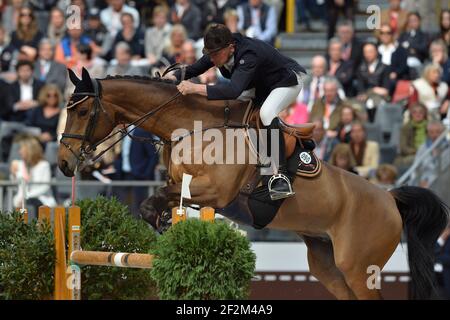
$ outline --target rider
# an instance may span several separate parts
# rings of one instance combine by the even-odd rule
[[[260,111],[260,117],[263,124],[268,130],[280,130],[280,124],[277,115],[295,101],[302,88],[301,73],[306,73],[305,69],[292,59],[285,56],[270,45],[262,41],[245,37],[238,33],[232,33],[224,24],[213,24],[207,31],[204,37],[204,54],[197,62],[185,68],[185,80],[198,76],[214,66],[218,67],[222,75],[231,81],[212,85],[196,84],[189,81],[183,81],[176,87],[183,95],[192,94],[201,94],[211,100],[229,100],[236,99],[246,90],[255,89],[255,101],[262,104]],[[277,174],[274,174],[269,182],[269,191],[273,200],[289,197],[294,194],[287,176],[287,163],[283,135],[279,132],[279,158],[280,164]],[[177,72],[175,76],[180,80],[181,72]]]

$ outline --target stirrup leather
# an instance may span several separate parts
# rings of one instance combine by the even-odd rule
[[[270,179],[268,183],[268,187],[269,193],[271,200],[277,200],[293,196],[296,193],[292,190],[292,186],[291,183],[289,179],[286,175],[279,173],[280,174],[273,175]],[[289,187],[289,191],[287,192],[283,192],[277,191],[272,189],[272,185],[275,180],[277,180],[278,179],[283,179],[287,183]]]

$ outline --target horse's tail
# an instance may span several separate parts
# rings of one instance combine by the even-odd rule
[[[437,293],[434,274],[434,246],[440,234],[446,226],[448,218],[448,207],[430,190],[418,187],[409,186],[405,186],[391,190],[391,193],[395,199],[398,209],[403,220],[404,229],[407,237],[408,251],[408,256],[411,279],[410,289],[409,294],[411,299],[431,299],[437,297]]]

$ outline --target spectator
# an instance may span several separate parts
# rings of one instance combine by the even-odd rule
[[[350,137],[352,125],[357,119],[357,116],[355,111],[352,106],[346,105],[342,107],[340,114],[340,119],[334,134],[337,138],[338,141],[342,143],[349,143],[350,141]]]
[[[196,51],[194,42],[190,40],[183,42],[180,58],[180,63],[190,65],[196,62],[197,58],[196,57]]]
[[[445,42],[447,42],[447,41],[446,37],[450,30],[450,10],[448,9],[443,9],[441,12],[440,16],[440,20],[439,27],[440,29],[438,33],[434,36],[434,40],[441,40]]]
[[[54,61],[54,46],[50,39],[42,39],[39,46],[39,51],[38,58],[34,66],[34,78],[39,80],[48,84],[53,84],[57,85],[60,91],[64,91],[66,85],[67,71],[66,67],[62,64]]]
[[[387,24],[383,24],[380,29],[380,32],[378,33],[379,39],[378,52],[381,57],[381,62],[385,65],[389,67],[388,70],[390,84],[389,85],[389,95],[393,95],[397,81],[407,79],[409,78],[409,69],[407,64],[407,60],[408,54],[407,50],[400,46],[395,42],[393,33],[391,27]]]
[[[37,98],[42,87],[43,87],[44,83],[33,78],[33,73],[34,67],[32,63],[28,61],[19,61],[15,68],[19,79],[13,83],[11,88],[12,94],[13,109],[7,119],[11,121],[22,122],[25,120],[27,111],[37,106],[38,104]]]
[[[122,151],[118,158],[114,164],[116,171],[116,180],[155,180],[155,169],[158,163],[158,154],[153,144],[133,140],[127,136],[124,139],[122,143]],[[118,188],[117,192],[119,199],[129,204],[130,210],[136,218],[140,217],[139,205],[148,197],[148,187],[139,187],[125,188],[121,188]],[[133,136],[147,139],[152,138],[151,134],[137,127],[131,134]],[[132,195],[132,201],[126,201],[130,192]]]
[[[38,25],[39,30],[44,34],[47,30],[48,23],[50,10],[55,6],[58,1],[59,0],[28,0],[28,3],[35,14]]]
[[[230,9],[225,12],[223,17],[224,23],[227,27],[232,33],[236,33],[240,32],[239,25],[239,16],[236,9]]]
[[[277,35],[277,18],[275,8],[266,4],[261,0],[248,0],[248,3],[245,3],[237,7],[237,11],[239,16],[238,30],[243,30],[247,36],[261,40],[271,44],[274,44],[276,33]]]
[[[133,75],[142,76],[143,74],[142,70],[138,67],[132,66],[131,63],[132,56],[131,55],[131,50],[129,46],[126,42],[121,42],[116,45],[115,52],[115,57],[117,61],[117,65],[112,65],[108,68],[106,73],[109,75]]]
[[[233,12],[232,16],[236,15],[236,23],[238,19],[236,8],[241,1],[239,0],[214,0],[212,2],[215,8],[215,12],[211,22],[222,24],[224,24],[233,32],[237,32],[232,29],[228,26],[226,22],[227,18],[227,12]],[[237,29],[237,23],[236,25],[236,31]]]
[[[12,104],[11,87],[9,83],[0,78],[0,119],[3,120],[10,120],[7,118],[9,118],[12,108]]]
[[[140,30],[134,27],[133,16],[128,13],[123,13],[121,19],[122,25],[122,29],[117,33],[110,52],[107,56],[106,60],[111,60],[115,51],[115,47],[118,43],[123,42],[127,43],[130,48],[130,51],[132,56],[132,60],[139,60],[145,56],[144,39],[144,34]]]
[[[43,87],[40,92],[38,98],[39,106],[29,111],[25,122],[28,126],[41,128],[41,133],[39,137],[40,142],[45,146],[46,143],[52,141],[56,141],[57,137],[57,129],[60,112],[63,101],[61,92],[56,85],[49,84]]]
[[[168,9],[164,6],[158,6],[154,8],[153,15],[153,22],[154,26],[147,29],[145,33],[145,54],[148,60],[151,65],[155,64],[157,61],[161,59],[164,48],[169,44],[172,27],[167,21]]]
[[[338,24],[337,31],[338,37],[341,42],[343,47],[342,50],[342,59],[345,61],[351,61],[356,69],[360,65],[362,58],[362,44],[355,35],[353,26],[351,21],[345,21]]]
[[[68,68],[74,68],[78,62],[80,53],[79,54],[78,48],[80,44],[85,45],[90,45],[95,55],[100,51],[100,50],[90,38],[83,34],[83,28],[70,28],[68,31],[68,35],[62,39],[61,43],[57,46],[55,56],[55,60],[60,63],[64,64]]]
[[[352,84],[354,67],[352,60],[344,61],[341,54],[342,52],[342,44],[338,38],[334,38],[329,41],[328,48],[328,68],[327,72],[328,76],[333,76],[337,78],[344,89],[345,95],[351,97],[355,95]]]
[[[358,95],[357,98],[359,102],[363,103],[368,113],[369,119],[372,123],[375,117],[376,107],[378,105],[382,98],[387,98],[389,94],[390,80],[389,81],[388,67],[382,63],[378,55],[377,46],[373,43],[366,43],[363,47],[363,54],[364,58],[356,73],[357,81],[357,91]]]
[[[202,14],[199,8],[189,0],[177,0],[171,10],[171,20],[172,24],[180,24],[184,26],[187,32],[189,38],[197,40],[202,36],[201,25],[201,20]]]
[[[176,62],[179,62],[183,44],[187,40],[187,36],[186,29],[182,25],[178,24],[173,26],[170,36],[170,40],[169,44],[163,51],[163,55],[160,62],[165,65],[168,66]]]
[[[448,58],[448,49],[445,43],[441,40],[436,40],[431,43],[429,51],[430,53],[430,57],[431,63],[433,63],[441,66],[443,72],[442,75],[441,80],[447,83],[447,85],[450,84],[450,61]]]
[[[10,172],[11,180],[16,181],[24,181],[24,183],[19,183],[17,194],[13,197],[13,205],[17,208],[21,208],[22,204],[29,209],[29,219],[35,219],[37,214],[38,207],[44,205],[52,207],[56,206],[56,202],[52,194],[50,185],[48,184],[51,180],[51,168],[49,162],[44,159],[42,146],[36,138],[31,136],[25,136],[18,139],[19,147],[19,152],[21,160],[13,160],[10,167]],[[26,185],[32,182],[36,183],[39,182],[43,184]]]
[[[56,7],[51,10],[50,15],[50,19],[47,30],[47,36],[50,40],[55,47],[62,40],[65,35],[66,31],[66,23],[65,16],[64,12],[60,9]]]
[[[422,162],[421,170],[422,174],[417,178],[414,174],[412,179],[418,179],[418,185],[425,188],[429,188],[433,182],[439,174],[438,169],[438,159],[441,155],[444,152],[448,153],[449,149],[449,144],[446,139],[443,139],[441,143],[434,149],[429,154],[429,149],[433,144],[441,135],[445,129],[444,125],[439,120],[433,120],[427,123],[427,138],[424,144],[421,145],[418,150],[415,157],[414,164],[418,162],[421,158]],[[425,156],[426,152],[428,154]]]
[[[437,249],[436,262],[441,264],[443,268],[442,272],[443,284],[442,288],[443,290],[443,299],[450,300],[450,236],[450,225],[447,225],[446,229],[441,234],[437,241]]]
[[[311,69],[311,74],[307,76],[305,80],[303,85],[303,89],[300,93],[297,100],[302,103],[306,104],[308,107],[308,111],[310,112],[315,101],[322,98],[324,95],[324,87],[323,89],[325,79],[327,66],[326,60],[322,55],[317,55],[312,58]]]
[[[428,37],[421,29],[421,16],[417,13],[409,13],[407,21],[407,27],[406,31],[401,34],[398,40],[401,46],[403,46],[408,52],[408,58],[407,63],[413,73],[410,77],[414,79],[417,78],[418,71],[417,70],[421,68],[423,63],[426,59],[428,54],[428,49],[429,41]]]
[[[123,13],[130,13],[133,17],[134,27],[138,28],[140,24],[140,20],[139,13],[136,9],[125,4],[126,0],[109,0],[109,6],[105,9],[103,9],[100,13],[101,22],[111,34],[114,37],[121,30],[122,26],[121,21],[121,17]]]
[[[373,141],[368,141],[366,137],[366,130],[363,124],[359,122],[355,122],[352,126],[350,137],[351,137],[350,144],[351,149],[356,161],[356,170],[361,177],[369,178],[373,171],[375,171],[379,164],[379,159],[380,155],[378,143]]]
[[[388,190],[394,187],[395,187],[395,183],[397,179],[398,173],[398,171],[396,167],[392,165],[388,164],[381,164],[377,169],[375,175],[375,179],[373,182],[380,187],[386,190]]]
[[[329,163],[332,165],[337,167],[341,169],[358,175],[358,173],[355,169],[356,165],[356,162],[353,155],[349,145],[348,144],[340,143],[335,146],[332,152]]]
[[[343,107],[348,106],[348,104],[341,99],[338,94],[338,89],[339,85],[338,81],[334,78],[327,78],[324,82],[324,97],[315,101],[310,114],[310,118],[322,118],[323,122],[323,126],[325,130],[336,130],[337,126],[338,126],[340,114]]]
[[[334,37],[336,26],[340,13],[344,16],[346,20],[350,21],[354,21],[354,0],[326,0],[328,12],[328,27],[327,38],[330,39]]]
[[[24,0],[12,0],[6,7],[2,15],[2,24],[6,33],[11,34],[16,28],[19,21],[19,19],[20,11],[23,6],[25,2]]]
[[[16,30],[12,32],[10,45],[17,51],[24,47],[30,47],[36,49],[38,48],[39,43],[43,36],[43,34],[39,31],[37,22],[33,12],[31,8],[27,7],[21,7],[19,14],[19,18]]]
[[[400,137],[400,145],[399,147],[400,151],[395,161],[395,165],[400,168],[408,168],[413,162],[417,151],[421,145],[425,142],[427,134],[427,108],[423,104],[417,103],[410,107],[410,120],[402,126]]]
[[[102,47],[104,42],[108,35],[108,31],[101,21],[100,16],[100,11],[96,8],[92,8],[89,12],[87,19],[87,25],[85,34],[94,41],[94,42],[98,47]]]
[[[391,30],[393,38],[396,39],[400,36],[401,33],[405,31],[406,27],[408,12],[401,8],[401,4],[402,0],[389,0],[389,8],[385,9],[381,11],[381,25],[388,25]]]
[[[412,83],[413,93],[409,100],[410,105],[416,102],[420,102],[426,106],[428,110],[428,118],[441,120],[441,115],[445,117],[447,112],[443,107],[448,93],[448,85],[444,82],[440,80],[442,76],[442,68],[436,64],[429,64],[424,69],[422,77],[416,80]]]
[[[315,126],[313,133],[313,139],[316,144],[315,152],[318,158],[324,161],[328,161],[334,148],[338,143],[336,139],[329,137],[326,133],[326,131],[323,126],[323,122],[321,118],[316,118],[310,120]]]

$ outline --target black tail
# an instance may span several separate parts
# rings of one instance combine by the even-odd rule
[[[418,187],[406,186],[391,190],[391,193],[394,197],[402,218],[405,232],[406,232],[408,248],[408,256],[411,279],[410,290],[410,299],[432,299],[438,297],[435,283],[434,270],[434,246],[439,236],[447,224],[448,216],[448,207],[430,190]]]

